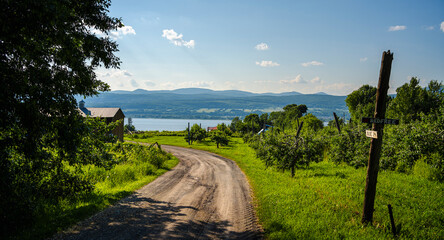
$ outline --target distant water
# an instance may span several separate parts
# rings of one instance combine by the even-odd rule
[[[202,128],[206,129],[208,127],[215,127],[219,124],[224,123],[227,125],[232,122],[229,120],[210,120],[188,119],[164,119],[142,118],[132,118],[132,124],[135,126],[136,130],[147,131],[179,131],[186,130],[189,122],[191,127],[194,124],[200,124]],[[128,118],[125,118],[124,124],[128,124]]]

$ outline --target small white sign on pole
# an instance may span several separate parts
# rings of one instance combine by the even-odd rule
[[[377,131],[367,130],[366,131],[366,136],[370,138],[374,138],[377,139],[378,137]]]

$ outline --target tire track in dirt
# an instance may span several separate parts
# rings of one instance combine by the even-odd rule
[[[261,239],[263,235],[252,206],[249,185],[243,173],[233,161],[209,152],[185,148],[163,145],[162,149],[175,155],[181,161],[176,167],[121,201],[64,232],[56,235],[53,239]]]

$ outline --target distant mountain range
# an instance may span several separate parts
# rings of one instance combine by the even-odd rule
[[[303,104],[307,105],[309,113],[312,113],[322,120],[326,121],[333,118],[332,112],[336,112],[340,116],[350,117],[345,102],[346,96],[333,96],[322,92],[314,94],[303,94],[296,92],[272,93],[253,93],[244,91],[232,90],[218,91],[200,88],[182,88],[184,89],[152,91],[140,89],[132,91],[123,91],[121,90],[102,93],[95,97],[85,99],[85,107],[120,107],[123,111],[126,117],[141,118],[165,118],[188,119],[232,119],[237,116],[242,118],[251,113],[255,113],[260,114],[275,111],[281,111],[283,107],[289,104]],[[78,95],[77,99],[79,102],[82,97]]]

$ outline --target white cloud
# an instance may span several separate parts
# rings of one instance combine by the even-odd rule
[[[442,23],[441,21],[440,28],[444,33],[444,20]]]
[[[111,78],[128,77],[134,76],[131,73],[126,70],[116,69],[107,69],[104,71],[98,71],[96,74],[100,77]]]
[[[303,83],[307,83],[302,77],[300,73],[299,76],[298,74],[295,78],[288,80],[280,80],[280,83],[283,84],[294,84]]]
[[[111,31],[110,33],[111,37],[115,39],[122,38],[122,36],[127,35],[136,35],[136,33],[134,29],[130,26],[125,26],[121,28],[116,29],[118,30],[116,31]]]
[[[434,30],[435,27],[433,26],[429,26],[424,28],[427,30]]]
[[[172,29],[165,29],[161,31],[163,32],[162,37],[163,37],[167,39],[172,43],[177,46],[184,46],[188,48],[194,48],[195,44],[195,41],[193,40],[187,41],[183,40],[183,36],[182,34],[178,34]]]
[[[269,61],[264,61],[264,60],[260,62],[256,62],[256,65],[258,65],[262,67],[273,67],[281,65],[275,62]]]
[[[390,26],[388,31],[401,31],[406,29],[407,27],[403,25],[397,25],[395,26]]]
[[[309,81],[312,83],[320,83],[321,82],[320,77],[316,77],[312,79]]]
[[[95,71],[97,78],[109,84],[111,88],[111,90],[132,90],[140,86],[139,82],[135,79],[133,78],[133,74],[126,70],[118,69],[107,69],[101,68]]]
[[[301,65],[305,67],[312,66],[321,66],[324,64],[321,62],[316,61],[312,61],[310,62],[302,63]]]
[[[366,57],[362,57],[364,58],[360,58],[360,62],[365,62],[369,59]]]
[[[90,29],[91,33],[92,33],[99,36],[100,37],[105,37],[108,35],[113,39],[116,40],[121,38],[125,35],[136,35],[136,33],[134,29],[130,26],[125,26],[123,27],[118,29],[114,31],[111,31],[107,34],[97,29]]]
[[[268,50],[269,48],[269,46],[265,43],[261,43],[257,45],[256,44],[255,49],[260,50]]]

